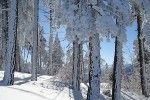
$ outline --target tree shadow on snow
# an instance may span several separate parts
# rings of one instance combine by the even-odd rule
[[[14,77],[14,85],[21,85],[31,81],[31,76],[28,77],[24,78],[22,78]],[[5,86],[3,80],[0,81],[0,86]],[[38,78],[40,75],[37,75]]]
[[[78,91],[73,89],[73,94],[74,100],[84,100],[82,95],[81,91]]]
[[[17,78],[15,76],[14,81],[14,85],[21,85],[26,83],[30,81],[31,77],[23,78],[25,79]],[[0,86],[5,86],[7,85],[4,85],[4,81],[2,79],[0,82]]]
[[[3,81],[2,79],[0,82],[0,86],[4,86]]]
[[[71,94],[69,93],[71,98],[75,98],[73,99],[76,100],[85,100],[82,95],[81,90],[74,89],[71,85],[69,88],[69,90],[73,90],[72,91],[73,97],[71,97]],[[69,91],[69,92],[70,92],[71,91]]]
[[[24,79],[18,78],[13,79],[16,80],[14,81],[18,83],[13,83],[16,85],[20,85],[24,84],[28,82],[30,82],[31,78],[31,75],[30,77],[22,78]],[[18,81],[19,82],[17,82],[17,81]]]

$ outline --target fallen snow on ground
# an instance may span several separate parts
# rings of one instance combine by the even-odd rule
[[[88,85],[86,84],[81,83],[81,91],[82,97],[79,97],[83,99],[76,98],[77,92],[73,91],[70,87],[71,86],[58,80],[57,77],[55,77],[44,75],[38,75],[38,81],[30,81],[31,77],[31,75],[30,74],[15,72],[15,84],[12,86],[0,86],[0,100],[85,100],[88,88],[87,89]],[[121,100],[150,100],[150,99],[145,99],[144,97],[137,95],[133,93],[127,92],[122,92],[122,95],[123,99]],[[110,88],[107,83],[103,83],[102,85],[101,83],[101,94],[103,94],[102,90],[103,91],[104,91]],[[2,80],[4,71],[0,71],[0,80]],[[105,98],[107,98],[107,100],[111,100],[111,98],[104,95]]]
[[[12,86],[0,86],[0,100],[74,100],[73,97],[72,90],[68,88],[68,86],[67,85],[60,82],[55,79],[52,78],[54,77],[46,76],[47,75],[38,76],[38,80],[37,82],[33,81],[33,82],[30,81],[31,75],[29,74],[24,73],[20,73],[16,72],[15,75],[15,84]],[[2,80],[3,74],[3,72],[0,72],[0,80]]]

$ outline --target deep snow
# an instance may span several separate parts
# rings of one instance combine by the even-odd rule
[[[38,75],[38,81],[30,81],[31,77],[31,75],[30,74],[15,72],[15,84],[12,86],[0,86],[0,100],[81,100],[86,98],[86,94],[88,89],[87,90],[87,85],[81,83],[81,91],[82,97],[77,98],[76,95],[77,95],[76,92],[71,89],[69,85],[62,82],[57,79],[57,77],[53,77],[45,75]],[[147,99],[142,96],[136,95],[138,94],[122,91],[122,95],[123,99],[121,100],[150,100],[150,99]],[[110,88],[107,83],[102,83],[101,86],[101,93],[106,90]],[[0,71],[0,80],[2,80],[4,72],[2,71]],[[105,98],[107,98],[107,100],[111,100],[112,99],[104,95]]]

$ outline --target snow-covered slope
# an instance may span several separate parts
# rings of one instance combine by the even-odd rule
[[[44,75],[40,76],[38,76],[38,81],[36,82],[31,82],[30,79],[31,75],[29,74],[24,73],[20,73],[16,72],[15,75],[15,84],[12,86],[0,86],[0,100],[74,100],[73,97],[72,90],[71,90],[67,87],[69,86],[58,81],[52,77]],[[0,80],[2,80],[3,74],[3,72],[0,72]]]
[[[31,76],[30,74],[16,72],[15,75],[15,84],[12,86],[0,86],[0,100],[83,100],[81,99],[85,100],[87,92],[87,85],[82,83],[81,84],[81,89],[82,99],[77,98],[76,95],[77,93],[71,89],[69,85],[62,82],[57,79],[57,77],[53,77],[44,75],[38,75],[38,81],[34,82],[36,81],[31,82],[30,80]],[[136,93],[133,93],[122,91],[122,95],[123,99],[121,100],[147,100],[143,97],[135,94]],[[107,90],[110,88],[107,83],[102,83],[101,86],[101,94],[103,94],[103,91]],[[0,80],[2,80],[4,71],[0,71]],[[107,98],[107,100],[111,100],[111,98],[104,95],[105,98]]]

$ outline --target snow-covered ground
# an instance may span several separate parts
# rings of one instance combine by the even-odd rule
[[[77,98],[76,95],[77,95],[76,92],[73,91],[68,84],[66,84],[60,81],[55,77],[48,76],[44,75],[38,75],[38,81],[34,82],[32,82],[30,81],[31,75],[29,74],[16,72],[15,75],[15,84],[12,86],[0,86],[0,100],[81,100],[86,98],[87,90],[87,85],[86,85],[82,83],[81,85],[81,89],[82,99]],[[150,99],[147,99],[134,93],[133,93],[122,91],[122,95],[123,99],[121,100],[150,100]],[[101,84],[101,93],[109,88],[106,83],[102,83],[104,84]],[[0,71],[0,80],[2,80],[3,76],[3,71]],[[112,99],[104,95],[105,98],[107,98],[107,100],[111,100]]]

